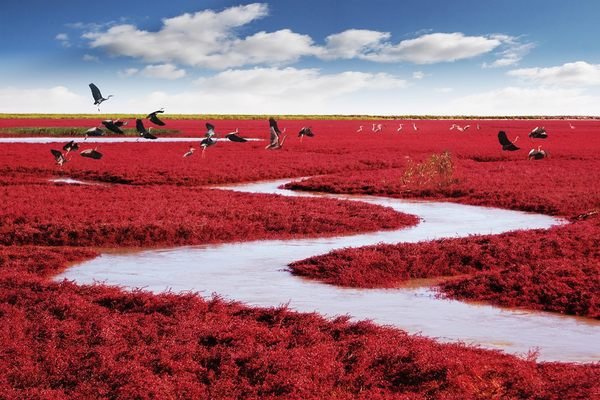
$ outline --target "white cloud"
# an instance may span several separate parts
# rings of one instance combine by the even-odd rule
[[[513,37],[506,35],[494,35],[494,37],[501,41],[503,44],[503,49],[496,54],[500,57],[491,63],[484,63],[481,65],[485,68],[495,68],[511,66],[518,64],[521,59],[531,51],[535,47],[535,43],[521,43],[519,38]]]
[[[130,24],[115,25],[104,31],[93,31],[84,33],[83,37],[89,40],[91,48],[105,48],[110,54],[138,58],[151,63],[175,63],[217,69],[223,69],[250,64],[268,64],[275,65],[296,61],[300,56],[314,54],[317,50],[312,47],[312,39],[308,36],[295,33],[286,28],[273,32],[258,32],[243,38],[236,37],[234,30],[268,14],[268,8],[266,4],[255,3],[247,5],[228,8],[220,12],[209,10],[164,19],[162,27],[156,32],[141,30]]]
[[[181,78],[186,76],[186,71],[182,69],[177,69],[176,65],[168,64],[163,64],[159,65],[150,65],[145,67],[140,73],[144,76],[150,78],[173,80]]]
[[[88,54],[84,54],[82,58],[83,61],[90,62],[98,62],[99,60],[100,59],[96,56]]]
[[[600,64],[591,64],[581,61],[568,63],[558,66],[543,68],[525,68],[508,71],[508,75],[543,84],[554,85],[573,85],[577,86],[600,85]]]
[[[442,62],[448,62],[475,57],[491,51],[499,46],[502,42],[497,38],[481,36],[466,36],[462,33],[458,32],[452,33],[436,33],[426,34],[413,39],[404,40],[395,45],[387,43],[382,46],[380,50],[364,54],[360,57],[368,60],[382,62],[395,62],[406,61],[418,64],[428,64]]]
[[[439,93],[448,93],[453,92],[454,89],[450,87],[441,87],[434,89],[434,90]]]
[[[578,89],[536,88],[508,87],[482,93],[470,95],[458,98],[450,102],[448,106],[454,113],[469,115],[597,115],[597,105],[600,100],[597,96],[586,95],[582,90]]]
[[[231,7],[219,12],[206,10],[163,19],[160,29],[153,31],[143,30],[131,24],[119,24],[87,31],[82,37],[88,40],[90,47],[104,49],[113,55],[133,57],[148,63],[170,63],[222,70],[250,65],[280,66],[292,63],[305,56],[314,56],[326,60],[355,58],[375,62],[409,62],[419,64],[449,62],[475,57],[489,52],[503,45],[507,47],[500,55],[503,59],[497,60],[496,65],[515,63],[523,52],[528,51],[526,46],[519,47],[515,38],[505,35],[468,36],[460,32],[448,33],[426,33],[413,39],[403,40],[398,43],[391,43],[391,33],[361,29],[350,29],[327,36],[324,45],[317,45],[309,35],[297,33],[289,29],[282,29],[272,32],[260,31],[241,38],[237,31],[258,19],[266,17],[269,11],[267,4],[255,3],[246,5]]]
[[[64,33],[60,33],[55,36],[55,39],[60,42],[63,47],[70,47],[71,45],[68,34]]]
[[[340,33],[329,35],[326,39],[326,46],[320,54],[322,58],[327,59],[337,59],[335,58],[349,59],[363,56],[383,46],[383,41],[389,39],[391,35],[387,32],[381,32],[369,30],[350,29]]]
[[[122,70],[117,72],[118,76],[122,78],[127,78],[135,75],[138,74],[139,70],[140,69],[134,68],[128,68],[124,70]]]
[[[83,97],[72,92],[64,86],[57,86],[50,88],[26,89],[11,87],[0,88],[0,112],[5,113],[49,113],[78,112],[82,110],[82,105],[90,104],[91,94],[89,99]]]
[[[322,74],[318,69],[299,69],[289,68],[256,68],[244,70],[238,69],[227,70],[210,77],[200,79],[195,82],[195,90],[179,93],[155,92],[130,102],[129,107],[136,109],[145,109],[150,104],[169,107],[173,112],[188,113],[197,113],[199,108],[206,113],[297,113],[320,114],[330,112],[353,112],[344,106],[350,99],[356,96],[361,99],[383,93],[396,92],[407,85],[405,81],[389,74],[376,74],[351,71],[333,74]],[[372,111],[376,110],[375,102],[371,102]]]
[[[426,74],[421,71],[414,71],[412,75],[413,79],[420,80],[424,78]]]

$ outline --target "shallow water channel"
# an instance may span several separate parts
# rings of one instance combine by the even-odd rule
[[[539,360],[585,362],[600,360],[600,323],[592,320],[546,313],[507,309],[436,298],[434,292],[426,287],[409,287],[397,289],[365,289],[341,288],[295,277],[285,270],[288,263],[336,249],[384,243],[413,242],[478,234],[494,234],[521,229],[547,228],[565,222],[549,216],[514,211],[441,202],[404,200],[370,196],[323,195],[277,189],[289,179],[221,187],[223,189],[244,192],[278,194],[288,196],[321,196],[352,201],[358,201],[390,207],[398,211],[416,215],[421,219],[419,225],[404,229],[326,238],[285,240],[266,240],[236,243],[182,247],[169,249],[122,253],[107,253],[71,268],[55,278],[73,280],[82,284],[98,282],[130,288],[142,288],[156,292],[168,290],[175,292],[195,291],[206,297],[217,294],[227,299],[241,301],[250,305],[267,307],[288,304],[291,309],[309,312],[315,311],[328,316],[348,314],[356,320],[369,319],[379,324],[397,327],[412,333],[418,333],[445,342],[464,342],[523,356],[530,350],[539,350]]]

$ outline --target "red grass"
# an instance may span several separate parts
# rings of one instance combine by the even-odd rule
[[[62,168],[55,166],[48,150],[56,145],[3,144],[0,159],[0,236],[2,243],[28,245],[0,247],[0,338],[0,393],[7,398],[449,398],[514,398],[559,399],[593,398],[600,389],[600,366],[541,363],[457,345],[443,344],[365,323],[352,324],[341,318],[329,322],[316,315],[294,313],[284,309],[253,309],[215,299],[207,301],[193,295],[128,293],[116,288],[49,283],[46,278],[64,268],[70,262],[92,257],[95,253],[85,248],[29,246],[33,244],[78,245],[167,245],[301,235],[319,235],[395,226],[409,222],[382,209],[315,199],[283,199],[194,188],[208,184],[322,174],[339,175],[314,179],[308,184],[329,190],[405,196],[424,196],[573,216],[599,207],[597,153],[600,148],[597,122],[577,122],[573,132],[564,121],[543,121],[551,136],[544,144],[552,159],[536,162],[526,162],[527,134],[536,121],[484,121],[481,131],[448,132],[453,121],[416,121],[420,131],[396,133],[394,123],[386,120],[383,134],[355,133],[360,123],[370,128],[371,121],[279,121],[292,134],[305,124],[311,126],[317,137],[300,142],[291,136],[282,151],[264,151],[264,143],[220,143],[207,150],[207,157],[181,158],[189,144],[168,143],[102,144],[100,149],[106,156],[97,162],[76,156]],[[355,250],[328,255],[335,262],[348,255],[337,272],[330,269],[333,263],[322,263],[307,274],[337,283],[378,286],[400,277],[473,274],[442,286],[451,295],[598,317],[598,219],[591,219],[551,230]],[[446,188],[399,185],[408,156],[418,161],[446,150],[454,155],[456,182]],[[266,121],[218,121],[216,130],[224,132],[238,127],[245,136],[267,136]],[[525,151],[503,155],[495,138],[499,128],[520,136]],[[108,187],[55,185],[46,180],[57,175],[121,184]],[[198,137],[203,131],[203,121],[172,121],[167,126]],[[388,270],[391,261],[402,261],[399,268]],[[35,125],[55,126],[51,119]]]
[[[33,278],[18,278],[0,276],[0,319],[4,328],[0,331],[0,392],[6,398],[361,398],[525,398],[548,399],[589,398],[599,389],[600,366],[581,366],[553,363],[539,364],[494,352],[450,344],[437,344],[431,340],[366,323],[349,323],[345,317],[328,321],[314,314],[298,314],[283,308],[253,309],[215,299],[206,301],[194,295],[152,294],[141,292],[126,293],[116,288],[97,286],[78,286],[67,282],[56,284]],[[38,247],[5,247],[0,250],[5,261],[2,270],[23,271],[53,253],[56,260],[48,268],[61,269],[61,253],[67,259],[90,257],[86,251],[69,250],[65,253]]]

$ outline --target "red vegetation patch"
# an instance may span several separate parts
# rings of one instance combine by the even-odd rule
[[[591,398],[599,388],[600,366],[582,366],[553,363],[539,364],[490,351],[475,349],[456,344],[438,344],[433,341],[367,323],[349,323],[345,317],[329,321],[315,314],[298,314],[284,308],[254,309],[216,299],[206,301],[195,295],[151,294],[143,292],[126,293],[117,288],[18,280],[0,277],[0,366],[0,393],[7,398],[361,398],[535,398],[544,399]],[[21,264],[33,264],[54,251],[36,247],[27,248],[28,257],[14,247],[2,248],[6,268],[15,271],[29,269]],[[69,249],[65,260],[79,257]],[[47,268],[60,269],[62,260],[56,259],[56,264]]]
[[[322,236],[363,231],[398,228],[416,223],[416,217],[400,214],[388,208],[329,199],[284,198],[280,196],[244,194],[227,191],[165,186],[143,187],[54,184],[40,185],[15,185],[0,187],[3,201],[0,205],[0,245],[19,244],[86,246],[149,246],[186,244],[306,236]]]
[[[454,121],[417,121],[418,130],[395,131],[399,121],[384,121],[383,134],[369,133],[370,121],[279,121],[292,134],[282,150],[267,152],[262,141],[239,144],[220,142],[206,151],[206,158],[182,156],[191,143],[157,143],[99,144],[102,160],[88,160],[76,155],[62,168],[55,165],[49,151],[59,145],[2,144],[0,159],[0,242],[11,246],[0,247],[0,391],[5,398],[416,398],[521,398],[560,399],[593,398],[600,389],[600,366],[541,363],[459,345],[443,344],[365,323],[354,324],[341,317],[330,322],[314,314],[297,314],[284,309],[254,309],[216,299],[206,301],[194,295],[131,293],[116,288],[47,282],[47,278],[73,262],[95,256],[95,252],[83,248],[34,246],[42,244],[85,246],[144,246],[332,234],[394,227],[412,222],[388,210],[321,199],[290,199],[207,190],[193,186],[323,174],[340,174],[313,179],[297,187],[394,196],[426,197],[544,212],[572,217],[600,208],[598,191],[600,138],[597,121],[578,121],[574,131],[563,121],[543,121],[550,136],[543,143],[551,158],[540,162],[525,161],[528,146],[538,146],[525,138],[537,121],[480,121],[481,129],[459,133],[447,130]],[[307,268],[303,273],[343,285],[392,286],[407,278],[472,273],[442,286],[453,296],[598,317],[598,223],[593,214],[586,220],[550,230],[343,251],[328,256],[327,263],[296,263]],[[418,163],[444,151],[452,153],[453,171],[449,185],[401,180],[411,159]],[[214,121],[220,134],[239,128],[242,136],[268,138],[267,121]],[[499,129],[521,136],[522,151],[509,154],[500,151],[496,136]],[[191,136],[196,147],[205,121],[167,121],[167,127]],[[0,119],[0,126],[74,126],[73,120],[13,121]],[[108,186],[74,186],[48,183],[48,178],[65,177],[120,184]],[[317,136],[300,141],[292,135],[307,124]],[[101,121],[82,120],[82,128]],[[355,133],[359,125],[365,125],[364,133]]]
[[[340,250],[293,263],[290,267],[292,273],[320,280],[331,284],[356,287],[396,287],[411,279],[435,278],[462,275],[459,279],[452,280],[441,285],[441,289],[452,298],[472,300],[482,300],[505,306],[515,306],[585,316],[600,319],[600,218],[548,230],[520,231],[505,234],[392,245],[381,245]]]

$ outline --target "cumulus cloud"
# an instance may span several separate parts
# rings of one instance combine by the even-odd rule
[[[587,95],[580,89],[537,88],[507,87],[482,93],[474,94],[457,98],[450,102],[448,106],[453,112],[468,115],[593,115],[597,113],[597,104],[600,99],[596,96]]]
[[[64,86],[57,86],[50,88],[27,89],[11,87],[0,88],[0,112],[9,113],[50,113],[77,112],[82,110],[84,106],[90,103],[89,99],[83,97],[72,92]]]
[[[340,33],[330,35],[325,39],[326,44],[324,49],[319,52],[320,56],[325,59],[334,59],[338,58],[347,59],[362,57],[384,46],[384,40],[388,40],[391,35],[387,32],[383,32],[368,30],[351,29]]]
[[[426,74],[421,71],[414,71],[412,75],[413,79],[420,80],[424,78]]]
[[[169,63],[221,70],[249,65],[280,66],[296,62],[300,57],[313,56],[326,60],[343,59],[360,59],[375,62],[407,62],[422,64],[449,62],[475,57],[492,51],[502,46],[512,46],[511,50],[505,49],[496,64],[508,65],[515,62],[527,50],[527,46],[519,47],[515,38],[504,35],[469,36],[460,32],[448,33],[423,33],[418,37],[393,43],[389,32],[361,29],[350,29],[327,36],[323,45],[317,45],[309,35],[294,32],[289,29],[281,29],[273,32],[261,31],[243,37],[238,34],[239,28],[268,15],[268,4],[254,3],[227,8],[221,11],[205,10],[164,19],[160,28],[155,31],[143,30],[132,24],[118,24],[85,32],[82,37],[88,40],[90,47],[104,49],[113,55],[133,57],[149,63]]]
[[[310,36],[295,33],[288,29],[271,32],[258,32],[243,38],[235,37],[235,29],[267,15],[269,7],[265,4],[256,3],[247,5],[228,8],[220,12],[209,10],[200,11],[192,14],[187,13],[176,17],[164,19],[162,27],[156,32],[141,30],[130,24],[115,25],[104,31],[85,32],[83,37],[89,40],[91,48],[105,48],[110,54],[138,58],[150,63],[175,63],[215,69],[225,69],[250,64],[283,64],[295,61],[301,56],[315,53]]]
[[[568,63],[558,66],[542,68],[525,68],[508,71],[508,75],[520,78],[526,80],[548,85],[572,85],[577,86],[600,85],[600,64],[590,64],[584,61],[575,61],[577,62]]]

